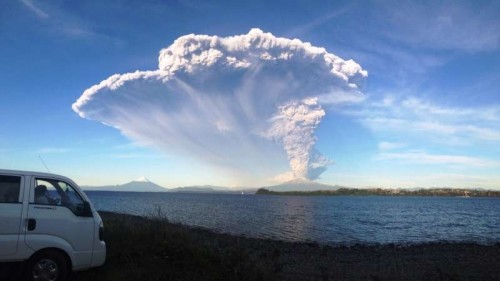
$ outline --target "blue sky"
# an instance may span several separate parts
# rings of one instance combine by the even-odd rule
[[[289,167],[285,150],[273,151],[281,155],[253,159],[237,158],[223,163],[208,161],[202,156],[178,151],[175,146],[151,144],[98,121],[81,118],[72,108],[72,104],[89,88],[115,74],[158,69],[158,53],[181,36],[194,33],[223,37],[247,34],[254,27],[278,37],[300,39],[346,60],[352,59],[369,73],[360,87],[363,97],[355,102],[322,104],[322,108],[326,113],[315,130],[315,149],[331,161],[328,167],[318,178],[319,182],[359,187],[371,186],[392,187],[427,187],[440,186],[500,188],[500,10],[500,3],[495,1],[334,1],[228,1],[3,1],[0,5],[0,66],[1,70],[0,97],[0,168],[45,171],[40,156],[52,172],[67,175],[83,185],[119,184],[144,176],[166,187],[203,184],[234,186],[275,184],[274,174],[288,171]],[[246,172],[247,166],[238,164],[263,161],[271,172]]]

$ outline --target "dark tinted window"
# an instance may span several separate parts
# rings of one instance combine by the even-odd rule
[[[0,175],[0,203],[17,203],[19,200],[21,177],[17,176],[4,176]]]

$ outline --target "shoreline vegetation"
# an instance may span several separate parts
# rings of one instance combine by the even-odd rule
[[[205,229],[169,222],[159,209],[158,213],[148,217],[144,217],[108,212],[100,212],[105,224],[105,238],[108,249],[107,261],[104,266],[88,271],[76,273],[71,277],[73,281],[93,280],[97,281],[160,280],[339,280],[500,280],[500,243],[488,246],[469,243],[437,243],[413,245],[375,245],[327,246],[314,243],[296,243],[244,237],[219,233]]]
[[[371,188],[366,189],[348,188],[341,188],[334,190],[297,191],[272,191],[265,188],[259,188],[255,194],[260,195],[284,195],[307,196],[346,196],[344,195],[353,196],[432,196],[455,197],[500,197],[500,191],[469,189],[445,188],[417,189],[413,190],[403,189],[393,189]]]

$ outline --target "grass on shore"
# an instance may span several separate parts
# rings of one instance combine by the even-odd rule
[[[430,280],[500,280],[500,244],[488,246],[468,243],[436,243],[405,246],[397,245],[385,245],[323,246],[311,243],[290,243],[271,240],[248,238],[216,233],[208,230],[171,223],[160,213],[148,218],[105,212],[101,213],[105,226],[105,238],[108,250],[106,264],[102,267],[83,272],[75,273],[72,281],[118,281],[201,280],[280,280],[295,281],[318,280]]]
[[[207,236],[214,236],[209,230],[188,228],[182,225],[169,223],[162,215],[156,215],[147,219],[140,217],[102,212],[101,214],[105,222],[105,240],[107,244],[107,260],[104,266],[88,271],[75,274],[75,280],[113,281],[144,280],[154,281],[159,280],[271,280],[275,279],[276,268],[272,268],[263,258],[250,255],[245,248],[241,246],[237,238],[228,239],[223,235],[207,239]]]

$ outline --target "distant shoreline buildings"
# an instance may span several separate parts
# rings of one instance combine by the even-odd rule
[[[342,195],[363,196],[431,196],[454,197],[500,197],[500,191],[469,189],[447,188],[437,188],[409,190],[410,189],[393,189],[371,188],[367,189],[347,188],[340,188],[336,190],[297,191],[273,191],[263,188],[257,190],[256,194],[261,195],[286,195],[309,196],[338,196]]]

